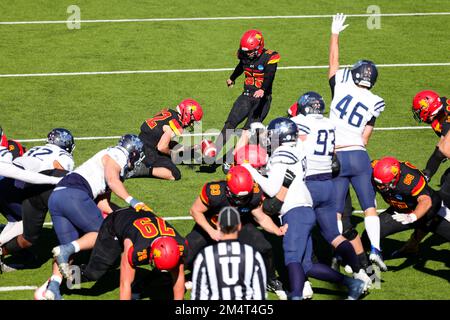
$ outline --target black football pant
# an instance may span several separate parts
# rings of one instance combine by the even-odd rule
[[[393,219],[392,216],[394,213],[394,209],[390,207],[379,215],[380,221],[380,239],[383,239],[390,235],[407,230],[412,229],[418,228],[425,231],[430,231],[439,235],[443,237],[448,241],[450,241],[450,222],[444,219],[440,216],[436,214],[428,214],[420,219],[414,223],[410,224],[403,224]],[[370,249],[370,242],[367,235],[367,233],[365,230],[362,236],[362,240],[363,244],[366,249]]]
[[[99,230],[98,236],[87,265],[81,267],[82,273],[82,281],[96,281],[102,277],[105,273],[113,267],[119,264],[120,259],[123,248],[122,243],[117,239],[113,228],[114,218],[114,213],[106,217]]]
[[[242,243],[252,246],[255,250],[259,251],[263,258],[266,266],[267,276],[268,281],[276,279],[275,269],[273,261],[272,245],[257,228],[253,223],[244,223],[237,239]],[[189,248],[185,263],[185,268],[191,270],[192,270],[193,263],[197,255],[204,247],[217,243],[216,241],[212,240],[205,230],[196,224],[191,232],[186,237]]]
[[[181,179],[181,172],[173,162],[170,155],[163,154],[156,149],[152,149],[148,150],[144,149],[145,155],[144,160],[134,167],[135,168],[127,173],[126,178],[151,177],[151,175],[153,168],[163,167],[169,170],[174,178],[177,180]]]
[[[245,130],[249,130],[251,123],[258,122],[262,122],[266,117],[269,111],[272,99],[271,95],[265,96],[261,98],[255,98],[247,93],[242,93],[236,100],[229,114],[224,126],[215,142],[217,149],[217,154],[219,154],[221,150],[226,144],[230,136],[226,134],[228,130],[234,130],[242,122],[247,118],[243,128]]]

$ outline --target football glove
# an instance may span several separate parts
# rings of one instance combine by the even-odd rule
[[[413,223],[416,221],[417,221],[417,216],[414,214],[413,213],[409,214],[395,213],[396,214],[392,215],[392,218],[398,222],[402,223],[404,225],[408,224]]]
[[[346,15],[345,15],[342,13],[337,13],[337,14],[333,16],[333,20],[331,28],[332,32],[332,34],[337,34],[337,35],[341,32],[346,28],[348,27],[348,23],[347,25],[344,25],[346,19]]]

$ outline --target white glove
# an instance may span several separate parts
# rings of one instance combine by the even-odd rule
[[[332,27],[331,25],[332,34],[337,34],[337,35],[341,32],[346,28],[348,27],[348,23],[347,25],[344,25],[346,19],[346,15],[345,15],[342,13],[334,15],[333,18]]]
[[[416,215],[412,213],[410,214],[406,214],[398,213],[396,212],[393,216],[392,214],[392,218],[398,222],[402,223],[404,225],[412,223],[418,220]]]

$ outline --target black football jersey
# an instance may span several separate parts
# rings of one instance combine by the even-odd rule
[[[241,218],[241,223],[244,224],[249,222],[253,222],[251,211],[256,208],[261,204],[263,194],[259,187],[259,185],[255,183],[253,189],[253,194],[246,204],[238,207],[232,204],[226,195],[226,190],[227,182],[222,180],[223,181],[218,181],[206,183],[203,187],[200,194],[200,198],[204,205],[208,207],[208,211],[204,214],[209,223],[213,226],[217,225],[218,215],[222,208],[229,206],[235,207],[239,211]]]
[[[381,190],[377,188],[372,176],[372,182],[376,189],[387,203],[397,212],[402,213],[411,213],[417,207],[417,200],[419,196],[424,195],[432,196],[433,191],[427,183],[421,171],[408,162],[400,162],[400,177],[396,187],[392,190]]]
[[[434,131],[439,137],[444,136],[445,136],[450,129],[450,100],[445,97],[440,97],[441,101],[443,105],[443,106],[442,110],[438,113],[437,118],[432,121],[431,126]]]
[[[128,260],[131,266],[135,266],[144,265],[149,263],[150,247],[155,240],[162,236],[167,236],[174,237],[179,244],[180,252],[180,256],[184,256],[187,249],[187,245],[184,238],[179,234],[171,224],[151,212],[145,211],[136,212],[133,208],[127,208],[114,213],[113,232],[119,239],[122,243],[125,238],[130,239],[133,244],[128,253]]]
[[[144,142],[144,149],[156,149],[158,144],[161,137],[164,133],[163,128],[167,124],[177,136],[182,134],[183,130],[179,114],[177,111],[170,109],[164,109],[157,114],[153,117],[144,121],[140,128],[141,132],[140,131],[139,138]]]
[[[262,88],[267,96],[272,93],[272,86],[275,75],[277,64],[280,59],[280,55],[275,51],[264,49],[263,53],[258,57],[250,61],[239,49],[238,52],[238,57],[240,61],[230,78],[233,82],[240,74],[244,73],[245,77],[244,86],[244,92],[253,93]]]

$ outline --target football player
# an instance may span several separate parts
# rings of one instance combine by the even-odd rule
[[[98,236],[91,254],[88,264],[81,266],[81,273],[82,281],[97,281],[109,270],[116,266],[116,262],[120,257],[120,300],[132,300],[132,284],[135,278],[137,267],[150,264],[162,271],[170,271],[173,281],[173,296],[175,300],[182,300],[184,296],[184,273],[183,256],[187,247],[184,239],[175,228],[163,219],[154,214],[152,210],[142,210],[137,212],[132,208],[124,208],[115,211],[107,216],[100,227]],[[35,292],[35,299],[45,299],[48,281]]]
[[[82,250],[89,250],[94,246],[98,231],[103,221],[102,211],[112,213],[108,198],[102,196],[109,195],[108,189],[138,211],[149,208],[142,202],[132,197],[126,189],[122,181],[126,168],[132,169],[134,165],[143,160],[143,142],[135,135],[127,134],[121,137],[117,145],[100,151],[69,174],[64,177],[54,190],[48,201],[48,205],[51,215],[55,232],[61,245],[53,248],[52,252],[56,262],[53,268],[53,274],[46,290],[47,299],[60,299],[59,287],[62,281],[61,275],[68,279],[72,277],[69,265],[69,259],[71,255]],[[93,199],[100,198],[101,200],[96,203]]]
[[[8,142],[8,149],[11,154],[12,154],[12,158],[13,160],[21,156],[27,151],[25,146],[23,145],[19,142],[15,140],[9,139]]]
[[[297,102],[289,108],[288,113],[293,121],[297,124],[299,131],[299,136],[303,143],[306,154],[307,165],[306,168],[306,184],[313,200],[313,208],[323,236],[335,249],[337,255],[343,258],[343,261],[352,267],[355,272],[355,276],[364,281],[367,288],[371,282],[365,271],[360,265],[359,260],[351,243],[341,235],[338,227],[332,176],[332,159],[334,154],[335,132],[335,127],[331,120],[323,116],[325,109],[325,103],[322,96],[316,92],[310,91],[300,96]]]
[[[23,154],[23,156],[15,158],[12,163],[17,167],[34,172],[42,172],[48,170],[57,169],[69,171],[73,170],[74,164],[72,153],[75,146],[74,139],[69,130],[62,128],[55,128],[48,133],[47,145],[41,146],[37,146],[32,148]],[[23,232],[22,216],[21,205],[22,201],[31,196],[29,188],[25,189],[24,183],[19,183],[9,178],[0,180],[0,211],[7,219],[9,223],[0,236],[0,245],[4,244]]]
[[[192,269],[192,264],[197,253],[203,248],[220,240],[220,232],[217,227],[218,212],[225,207],[231,206],[237,208],[241,215],[242,228],[239,234],[239,239],[242,243],[251,245],[262,254],[265,262],[268,275],[267,289],[277,294],[280,299],[286,299],[286,295],[282,287],[282,283],[276,278],[273,260],[272,245],[266,240],[264,236],[257,228],[255,222],[261,226],[267,232],[280,236],[284,235],[287,226],[280,228],[274,223],[270,217],[263,212],[261,206],[263,194],[258,185],[255,184],[249,172],[240,165],[232,167],[224,180],[215,181],[206,183],[203,187],[200,194],[194,202],[190,210],[190,213],[196,223],[192,230],[186,237],[189,244],[189,254],[186,260],[187,267]]]
[[[234,103],[223,128],[220,133],[216,141],[217,151],[217,156],[225,145],[230,136],[232,131],[242,122],[247,119],[243,127],[243,136],[245,136],[247,131],[253,122],[262,122],[268,114],[272,99],[272,88],[280,56],[278,52],[264,48],[264,37],[260,31],[252,29],[245,32],[240,41],[240,46],[238,50],[237,55],[239,62],[234,71],[226,82],[229,88],[233,87],[235,81],[241,74],[245,74],[244,90]],[[227,162],[233,162],[229,158]]]
[[[184,129],[194,126],[194,122],[201,121],[203,114],[203,110],[199,103],[193,99],[185,99],[177,105],[176,110],[170,109],[164,109],[153,117],[144,121],[141,127],[139,137],[144,144],[144,150],[145,158],[143,162],[139,164],[131,171],[127,174],[127,178],[142,177],[154,177],[169,180],[177,180],[181,179],[181,173],[172,160],[171,155],[172,152],[192,152],[194,148],[186,148],[172,140],[171,139],[182,134]]]
[[[443,204],[439,193],[430,188],[422,172],[409,162],[398,161],[395,157],[385,157],[379,160],[374,160],[372,164],[373,168],[373,174],[372,178],[376,191],[380,193],[384,200],[390,207],[380,214],[380,237],[384,238],[390,235],[406,230],[414,228],[424,229],[435,233],[450,241],[450,211],[446,206],[448,203]]]
[[[267,177],[263,176],[249,164],[245,163],[242,165],[249,170],[255,180],[261,187],[267,196],[273,198],[283,191],[286,173],[293,177],[292,181],[284,195],[282,205],[279,212],[283,226],[289,226],[283,239],[283,244],[285,263],[288,271],[291,291],[290,300],[303,300],[303,290],[306,276],[343,284],[349,288],[349,299],[358,299],[364,290],[364,281],[345,276],[325,265],[320,263],[312,263],[312,245],[311,232],[316,221],[316,217],[312,207],[313,201],[305,183],[306,165],[306,156],[301,143],[297,143],[298,135],[297,125],[291,120],[286,118],[278,118],[271,121],[268,126],[268,136],[271,153],[267,167]]]
[[[342,215],[344,211],[345,201],[350,182],[354,188],[365,216],[364,223],[372,245],[369,259],[380,267],[383,272],[387,269],[381,254],[380,243],[380,220],[376,212],[375,193],[371,185],[371,168],[369,155],[366,150],[366,146],[374,128],[375,120],[379,117],[385,106],[384,100],[370,91],[375,84],[378,76],[377,66],[370,60],[360,60],[351,68],[339,69],[339,34],[349,25],[344,25],[346,16],[342,14],[338,14],[333,17],[329,57],[329,69],[328,76],[333,98],[330,109],[330,119],[336,126],[335,150],[340,164],[340,174],[335,178],[334,185],[338,215]],[[355,249],[358,254],[361,249],[356,245]]]
[[[445,97],[441,97],[437,92],[430,90],[424,90],[417,93],[413,99],[412,111],[414,119],[419,122],[424,122],[431,125],[431,127],[440,139],[434,151],[427,162],[426,167],[423,172],[429,182],[438,169],[441,163],[450,157],[450,134],[448,134],[450,127],[450,100]]]

